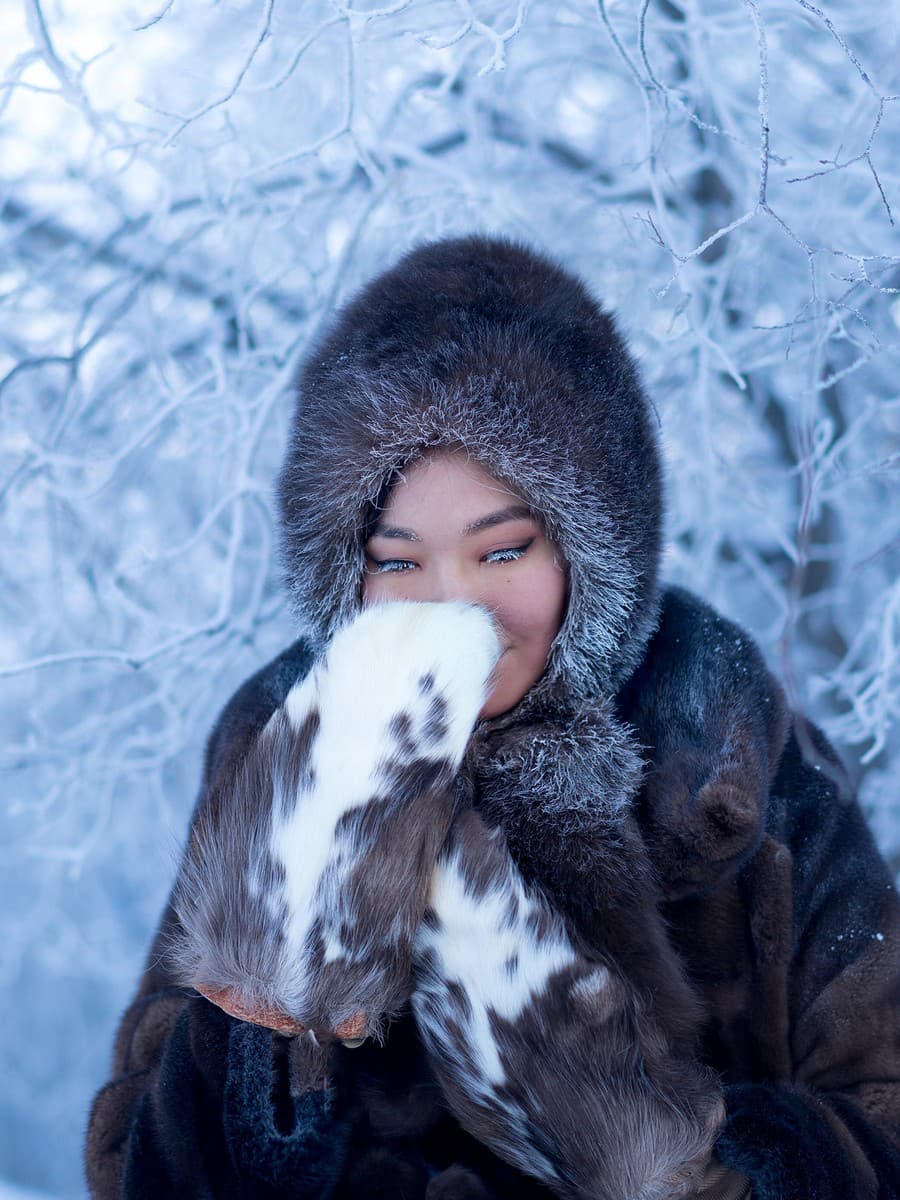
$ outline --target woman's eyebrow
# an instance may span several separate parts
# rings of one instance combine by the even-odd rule
[[[514,504],[485,516],[477,519],[462,530],[463,536],[468,536],[483,529],[488,528],[513,520],[533,517],[531,510],[523,504]]]
[[[370,538],[400,538],[404,541],[421,541],[419,534],[413,529],[402,529],[395,526],[380,526],[380,524],[371,531]]]
[[[463,536],[469,536],[480,531],[512,520],[533,519],[533,512],[524,504],[514,504],[479,518],[464,527],[461,532]],[[414,530],[378,524],[369,537],[393,538],[417,542],[422,540]]]

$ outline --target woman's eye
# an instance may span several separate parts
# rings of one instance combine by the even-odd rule
[[[394,573],[416,565],[407,560],[378,560],[370,558],[371,567],[369,572],[375,574]]]
[[[522,557],[535,539],[530,539],[528,542],[521,546],[513,548],[506,548],[491,552],[486,557],[487,560],[497,563],[507,563],[515,561]]]

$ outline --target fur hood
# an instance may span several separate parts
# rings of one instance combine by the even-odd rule
[[[658,619],[658,568],[662,513],[661,475],[652,414],[629,353],[613,322],[577,279],[547,258],[514,241],[470,235],[422,245],[367,285],[342,311],[308,357],[299,377],[299,398],[279,487],[286,581],[297,618],[314,639],[324,641],[360,608],[366,526],[385,499],[396,472],[429,448],[462,446],[477,463],[525,497],[566,559],[569,581],[568,611],[550,653],[547,670],[526,698],[531,709],[546,693],[577,708],[593,698],[611,696],[636,667]]]

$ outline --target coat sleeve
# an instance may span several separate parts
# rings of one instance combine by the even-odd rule
[[[719,1160],[750,1177],[754,1200],[845,1200],[896,1200],[900,1195],[900,903],[888,867],[877,850],[857,800],[849,795],[836,754],[816,728],[800,721],[785,750],[774,785],[769,833],[789,851],[793,923],[787,980],[790,1062],[783,1082],[745,1081],[726,1087],[727,1117],[715,1149]],[[770,929],[756,928],[757,941],[764,944],[778,923],[773,919]]]
[[[165,909],[135,997],[119,1023],[110,1078],[93,1100],[87,1130],[84,1165],[91,1195],[102,1200],[169,1197],[240,1198],[314,1197],[326,1199],[341,1171],[349,1134],[348,1119],[341,1114],[326,1054],[296,1039],[287,1041],[269,1030],[235,1020],[192,990],[176,986],[168,973],[163,953],[177,920],[170,902]],[[297,642],[243,685],[223,710],[207,742],[203,783],[194,818],[213,779],[233,756],[242,753],[299,677],[308,670],[313,656],[305,643]]]

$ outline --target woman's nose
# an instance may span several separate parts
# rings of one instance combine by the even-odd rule
[[[463,571],[453,567],[445,567],[439,571],[435,572],[430,582],[429,595],[425,598],[435,601],[463,601],[471,603],[483,602],[480,591],[475,582],[468,577]]]

